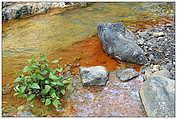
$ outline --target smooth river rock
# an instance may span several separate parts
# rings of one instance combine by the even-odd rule
[[[118,60],[124,61],[136,64],[145,64],[147,61],[147,59],[144,54],[144,51],[135,43],[136,37],[133,33],[126,28],[125,28],[123,24],[119,23],[99,23],[97,27],[98,33],[98,35],[101,40],[103,46],[103,50],[108,54],[114,58]]]
[[[139,74],[135,69],[131,68],[129,68],[122,70],[118,70],[116,73],[117,78],[122,81],[127,81],[138,76]]]
[[[144,106],[145,110],[147,114],[147,116],[152,117],[174,117],[175,115],[175,81],[165,77],[159,76],[152,76],[154,77],[149,77],[143,84],[141,89],[140,90],[140,94],[142,102]]]
[[[109,74],[106,68],[102,66],[96,66],[92,67],[80,67],[80,74],[82,81],[83,85],[92,86],[102,86],[106,85],[106,83],[108,79],[108,74]]]

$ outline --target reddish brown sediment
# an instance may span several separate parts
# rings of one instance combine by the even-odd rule
[[[170,24],[175,21],[174,20],[173,18],[163,17],[162,18],[149,20],[143,20],[145,21],[141,20],[135,21],[128,23],[128,26],[136,29],[132,31],[135,33],[139,32],[137,31],[141,32],[147,30],[145,29],[149,29],[153,27],[161,25]]]
[[[71,47],[69,47],[66,49],[60,49],[57,51],[55,52],[58,52],[58,56],[63,58],[63,59],[62,63],[66,64],[67,63],[73,63],[75,58],[79,58],[81,60],[78,60],[77,64],[79,64],[79,66],[77,66],[73,69],[75,69],[77,73],[78,71],[78,67],[81,66],[89,67],[92,66],[99,66],[97,65],[105,66],[109,71],[113,71],[120,68],[124,68],[131,67],[139,71],[141,66],[128,63],[119,61],[114,59],[110,56],[109,56],[103,51],[100,40],[96,35],[95,35],[91,37],[79,42],[74,43]],[[55,55],[50,55],[53,56]]]

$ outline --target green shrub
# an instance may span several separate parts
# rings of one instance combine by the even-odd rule
[[[34,101],[34,99],[40,99],[46,106],[50,105],[54,105],[56,108],[60,106],[61,106],[61,104],[60,100],[62,96],[63,95],[64,95],[67,90],[72,90],[73,88],[71,84],[72,84],[72,78],[71,76],[66,78],[64,78],[65,74],[63,70],[65,68],[59,64],[59,63],[61,59],[52,61],[52,63],[57,64],[57,68],[53,69],[50,68],[47,60],[45,56],[41,56],[38,58],[33,57],[29,60],[30,66],[25,66],[22,72],[24,72],[19,74],[18,75],[18,79],[17,77],[15,81],[14,79],[15,86],[14,90],[17,92],[13,95],[18,97],[27,99],[27,101]]]

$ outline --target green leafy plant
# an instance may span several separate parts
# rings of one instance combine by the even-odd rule
[[[57,67],[54,69],[50,69],[48,61],[45,56],[41,56],[38,58],[32,57],[29,61],[30,65],[24,67],[22,73],[18,74],[18,77],[14,80],[15,86],[14,90],[17,92],[13,95],[18,97],[28,99],[26,100],[30,102],[35,100],[33,99],[40,99],[46,106],[50,105],[54,105],[56,108],[60,106],[61,106],[61,97],[66,94],[64,93],[68,90],[73,90],[72,83],[72,77],[70,76],[66,78],[65,75],[66,75],[64,71],[63,72],[64,67],[59,63],[61,59],[52,61],[52,63],[57,64]]]

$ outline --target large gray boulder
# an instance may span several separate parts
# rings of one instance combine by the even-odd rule
[[[140,94],[142,102],[144,106],[145,110],[147,114],[147,116],[154,117],[174,117],[175,115],[175,81],[165,77],[159,76],[151,76],[153,77],[149,77],[143,84],[141,89],[140,90]]]
[[[102,86],[106,85],[106,83],[108,79],[108,74],[109,74],[105,67],[101,66],[96,66],[92,67],[80,67],[80,74],[82,81],[83,85],[92,86]]]
[[[127,68],[127,69],[117,71],[116,74],[117,78],[122,81],[127,81],[138,76],[139,74],[135,69],[131,68]]]
[[[136,64],[144,64],[147,62],[147,58],[145,56],[143,51],[135,42],[136,38],[134,34],[126,28],[125,28],[123,24],[119,23],[99,23],[97,27],[98,33],[99,39],[100,37],[103,47],[104,51],[114,58],[119,60],[128,62]]]

